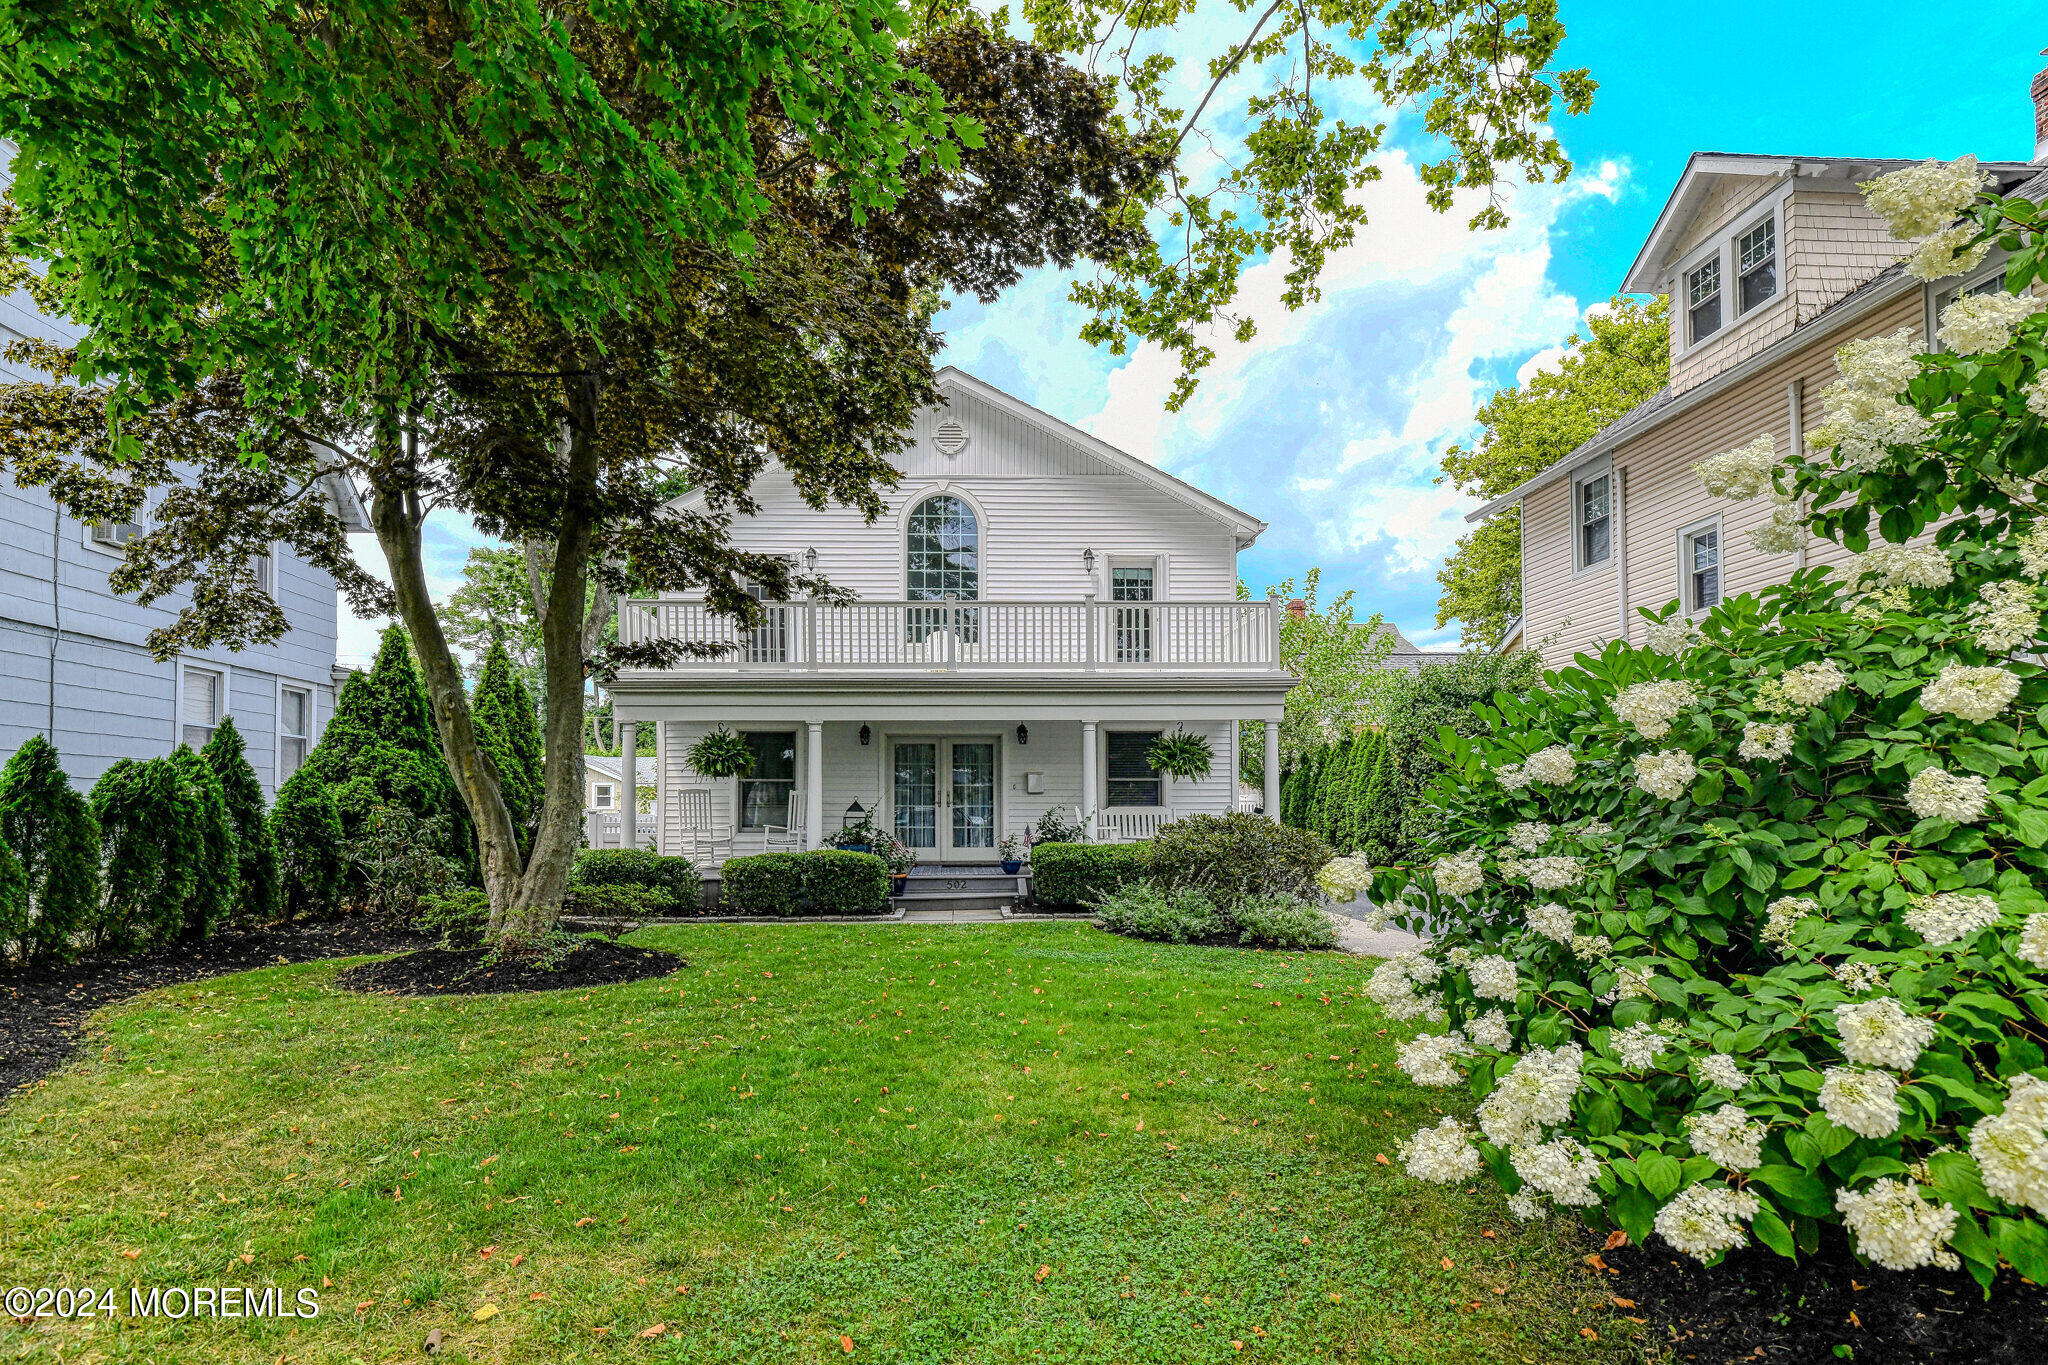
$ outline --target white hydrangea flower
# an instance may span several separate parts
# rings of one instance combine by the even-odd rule
[[[1976,355],[2000,351],[2010,343],[2019,324],[2040,309],[2040,303],[2031,297],[1996,292],[1985,294],[1965,294],[1948,305],[1941,314],[1938,338],[1945,347],[1959,355]]]
[[[1571,953],[1581,961],[1597,959],[1606,956],[1611,949],[1611,942],[1607,935],[1575,935],[1570,942]]]
[[[1747,1082],[1747,1078],[1732,1055],[1725,1053],[1712,1053],[1698,1058],[1695,1063],[1699,1077],[1704,1084],[1733,1093],[1741,1092]]]
[[[1445,1014],[1440,992],[1419,992],[1417,987],[1435,982],[1441,971],[1434,962],[1417,953],[1403,953],[1380,963],[1368,979],[1363,992],[1393,1021],[1404,1022],[1418,1019],[1441,1020]]]
[[[1521,867],[1533,887],[1544,890],[1557,890],[1577,884],[1584,876],[1583,861],[1575,856],[1551,855],[1523,860]]]
[[[1541,903],[1532,907],[1527,913],[1527,922],[1534,931],[1546,938],[1561,945],[1571,943],[1576,931],[1576,917],[1569,908],[1555,903]]]
[[[1580,1087],[1584,1051],[1574,1042],[1553,1049],[1533,1048],[1519,1058],[1499,1078],[1493,1091],[1481,1102],[1477,1114],[1480,1130],[1489,1141],[1503,1147],[1532,1146],[1543,1140],[1543,1127],[1563,1124],[1570,1118],[1571,1104]]]
[[[1773,435],[1764,432],[1745,445],[1707,458],[1693,465],[1692,472],[1705,492],[1713,498],[1741,501],[1753,498],[1772,488],[1772,475],[1780,464]]]
[[[1847,675],[1831,660],[1819,660],[1798,665],[1781,675],[1766,679],[1759,687],[1758,700],[1762,709],[1779,714],[1814,708],[1847,686]]]
[[[1536,752],[1525,761],[1524,768],[1532,780],[1551,785],[1566,785],[1572,782],[1576,771],[1576,759],[1569,749],[1561,744],[1554,744]]]
[[[1475,996],[1513,1001],[1519,992],[1515,964],[1504,955],[1487,955],[1473,961],[1467,971]]]
[[[1790,754],[1795,739],[1795,727],[1792,723],[1750,722],[1745,724],[1742,738],[1738,746],[1738,756],[1747,759],[1779,760]]]
[[[1749,542],[1759,553],[1771,555],[1792,553],[1805,544],[1809,534],[1806,515],[1798,499],[1781,495],[1773,498],[1769,518],[1748,531]]]
[[[1898,1128],[1901,1116],[1897,1098],[1897,1081],[1886,1072],[1849,1066],[1828,1068],[1824,1073],[1819,1102],[1825,1115],[1833,1122],[1862,1136],[1873,1138],[1887,1136]]]
[[[1683,1189],[1657,1213],[1652,1226],[1674,1249],[1705,1262],[1726,1251],[1747,1246],[1748,1237],[1741,1223],[1753,1219],[1761,1206],[1757,1196],[1722,1185],[1698,1184]]]
[[[1528,786],[1532,779],[1528,773],[1524,764],[1511,764],[1496,769],[1495,776],[1505,790],[1518,791]]]
[[[1697,701],[1691,684],[1683,680],[1653,680],[1630,685],[1615,696],[1610,705],[1619,719],[1632,725],[1643,738],[1653,740],[1661,738],[1669,732],[1671,720]]]
[[[1859,994],[1876,989],[1884,983],[1883,969],[1874,963],[1859,961],[1847,961],[1834,965],[1829,970],[1833,978],[1852,994]]]
[[[1966,721],[1981,722],[1991,720],[2004,712],[2021,690],[2020,679],[2003,667],[1951,664],[1943,667],[1936,679],[1924,686],[1919,696],[1920,707],[1930,714],[1952,714]]]
[[[2020,959],[2037,968],[2048,968],[2048,913],[2036,913],[2026,916],[2014,952]]]
[[[1499,876],[1504,879],[1511,879],[1521,876],[1523,872],[1523,859],[1514,853],[1510,852],[1499,855],[1496,860],[1496,867]]]
[[[2008,1097],[2001,1113],[1980,1119],[1970,1130],[1969,1150],[1979,1167],[1986,1190],[1998,1197],[2048,1217],[2048,1082],[2022,1072],[2011,1079]]]
[[[1896,998],[1884,998],[1836,1006],[1834,1013],[1844,1055],[1854,1062],[1901,1071],[1909,1069],[1935,1036],[1936,1027],[1932,1020],[1908,1015]]]
[[[1317,871],[1316,878],[1319,887],[1328,898],[1335,902],[1348,903],[1364,893],[1369,884],[1372,870],[1368,861],[1357,854],[1330,859]]]
[[[1655,652],[1675,656],[1699,643],[1703,637],[1698,628],[1685,618],[1677,618],[1669,621],[1648,623],[1645,630],[1645,646]]]
[[[1789,946],[1793,928],[1803,917],[1820,914],[1821,908],[1816,900],[1804,897],[1782,897],[1771,902],[1766,908],[1766,923],[1760,934],[1763,941],[1770,944],[1782,953]]]
[[[1656,976],[1654,967],[1635,967],[1623,965],[1618,969],[1616,983],[1611,996],[1616,1000],[1625,1000],[1635,998],[1656,998],[1654,983]]]
[[[1510,843],[1525,852],[1532,853],[1540,851],[1552,836],[1552,826],[1542,821],[1526,821],[1515,824],[1509,832]]]
[[[1510,1149],[1509,1156],[1512,1167],[1526,1184],[1547,1195],[1560,1205],[1584,1207],[1598,1204],[1601,1196],[1592,1188],[1601,1171],[1601,1161],[1588,1149],[1571,1137],[1561,1137],[1548,1142]]]
[[[1959,1258],[1947,1247],[1958,1218],[1958,1211],[1945,1203],[1925,1201],[1916,1182],[1882,1177],[1863,1193],[1844,1188],[1837,1191],[1836,1204],[1861,1256],[1890,1270],[1908,1270],[1931,1264],[1946,1269],[1959,1269]]]
[[[2038,418],[2048,419],[2048,374],[2040,374],[2023,387],[2022,391],[2028,411]]]
[[[1852,582],[1874,579],[1887,587],[1913,587],[1932,588],[1946,585],[1954,579],[1953,564],[1943,551],[1934,546],[1911,546],[1886,544],[1875,547],[1856,557],[1847,568]]]
[[[1462,1084],[1463,1074],[1453,1063],[1453,1057],[1471,1055],[1473,1050],[1461,1030],[1454,1029],[1442,1035],[1424,1034],[1396,1046],[1396,1065],[1417,1085],[1429,1087],[1447,1087]]]
[[[1445,954],[1445,961],[1448,966],[1461,969],[1469,966],[1475,957],[1471,949],[1463,945],[1457,945],[1449,949]]]
[[[1805,441],[1810,450],[1834,449],[1840,462],[1857,468],[1874,468],[1886,458],[1891,447],[1916,445],[1929,431],[1929,423],[1918,411],[1897,399],[1918,373],[1919,338],[1911,328],[1901,328],[1890,335],[1853,341],[1836,350],[1837,377],[1822,394],[1827,420],[1806,430]]]
[[[1997,901],[1989,895],[1961,893],[1935,893],[1911,897],[1911,906],[1903,917],[1907,926],[1923,937],[1929,945],[1939,947],[1957,943],[1999,922],[2001,914]]]
[[[1725,1104],[1712,1112],[1689,1114],[1685,1120],[1688,1142],[1694,1151],[1731,1170],[1750,1170],[1762,1164],[1761,1146],[1768,1131],[1764,1123],[1753,1118],[1736,1104]]]
[[[1508,1197],[1506,1204],[1510,1213],[1520,1221],[1527,1222],[1546,1216],[1546,1207],[1541,1197],[1527,1191],[1522,1191]]]
[[[1478,890],[1485,881],[1480,856],[1476,851],[1468,850],[1436,859],[1434,866],[1438,888],[1444,894],[1461,898]]]
[[[1933,282],[1966,273],[1982,262],[1988,254],[1992,244],[1989,239],[1973,243],[1971,239],[1979,233],[1975,223],[1962,223],[1919,239],[1906,260],[1905,267],[1908,273],[1922,281]]]
[[[1484,1168],[1479,1152],[1473,1145],[1463,1124],[1454,1117],[1445,1117],[1433,1128],[1421,1128],[1398,1148],[1398,1154],[1408,1174],[1415,1178],[1436,1183],[1452,1183],[1475,1176]]]
[[[1610,1041],[1619,1060],[1628,1070],[1643,1070],[1654,1066],[1659,1055],[1673,1045],[1671,1037],[1655,1025],[1641,1021],[1611,1033]]]
[[[1468,1021],[1465,1026],[1465,1031],[1471,1042],[1480,1047],[1495,1051],[1508,1051],[1512,1046],[1513,1040],[1505,1014],[1500,1008],[1494,1008],[1486,1013]]]
[[[1663,800],[1675,800],[1687,793],[1696,774],[1696,766],[1692,755],[1684,750],[1671,749],[1638,756],[1634,763],[1636,787]]]
[[[2024,533],[2014,538],[2013,545],[2021,560],[2024,572],[2028,577],[2038,580],[2048,575],[2048,519],[2034,522]]]
[[[1902,241],[1929,236],[1949,226],[1975,204],[1979,192],[1992,186],[1994,178],[1981,170],[1974,156],[1965,156],[1947,164],[1931,159],[1858,185],[1870,209],[1885,220],[1893,236]]]
[[[2039,635],[2041,614],[2033,585],[2018,580],[1999,580],[1984,584],[1979,591],[1979,599],[1969,610],[1974,629],[1974,640],[1981,648],[1994,653],[2010,653],[2031,645]]]
[[[1907,807],[1922,818],[1938,818],[1961,824],[1975,823],[1984,819],[1988,811],[1990,795],[1985,779],[1974,775],[1950,773],[1936,764],[1920,769],[1909,782],[1905,796]]]

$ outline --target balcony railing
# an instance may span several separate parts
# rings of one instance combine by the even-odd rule
[[[620,603],[619,634],[622,645],[670,639],[723,647],[718,657],[682,659],[675,668],[688,671],[1116,671],[1279,671],[1277,601],[1205,602],[991,601],[859,601],[842,606],[812,602],[762,603],[766,620],[748,629],[692,600],[639,599]]]

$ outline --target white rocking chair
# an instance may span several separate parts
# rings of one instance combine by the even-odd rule
[[[781,851],[799,851],[804,848],[803,795],[793,791],[789,797],[784,823],[779,825],[765,825],[757,829],[739,832],[734,839],[758,839],[760,852]]]
[[[708,851],[714,863],[720,864],[733,854],[733,839],[729,830],[721,832],[715,824],[710,790],[703,788],[684,788],[674,793],[678,818],[681,843],[693,863],[701,864],[703,854]]]

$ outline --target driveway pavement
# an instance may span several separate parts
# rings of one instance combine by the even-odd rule
[[[1386,957],[1423,947],[1428,941],[1419,935],[1399,928],[1369,929],[1363,921],[1375,908],[1364,897],[1346,903],[1332,903],[1327,907],[1335,920],[1338,932],[1339,945],[1343,950],[1354,954]]]

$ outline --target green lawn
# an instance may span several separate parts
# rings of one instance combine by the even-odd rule
[[[1406,1084],[1360,988],[1370,959],[1136,944],[1072,923],[974,926],[691,926],[637,936],[690,957],[678,976],[588,992],[428,1001],[364,997],[335,989],[336,963],[281,967],[157,993],[109,1011],[74,1067],[0,1108],[0,1286],[180,1284],[323,1286],[318,1320],[0,1324],[0,1353],[34,1359],[384,1361],[416,1359],[431,1328],[449,1334],[442,1360],[843,1361],[934,1361],[1613,1361],[1640,1351],[1578,1260],[1588,1246],[1564,1224],[1518,1229],[1495,1193],[1425,1188],[1379,1161],[1444,1098]]]

